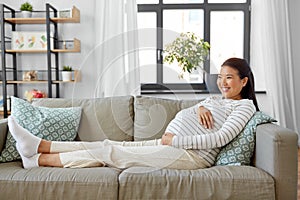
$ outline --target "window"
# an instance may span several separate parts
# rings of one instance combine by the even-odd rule
[[[217,74],[223,61],[230,57],[240,57],[249,60],[250,26],[250,0],[146,0],[137,0],[138,6],[138,20],[140,52],[140,62],[141,66],[140,75],[142,94],[151,93],[162,93],[169,92],[173,93],[182,92],[206,92],[206,75],[200,70],[196,70],[189,74],[184,74],[183,78],[179,78],[180,69],[174,62],[172,65],[163,63],[163,50],[165,45],[173,41],[181,32],[192,32],[207,41],[211,44],[210,57],[209,61],[204,64],[205,69],[212,74]]]

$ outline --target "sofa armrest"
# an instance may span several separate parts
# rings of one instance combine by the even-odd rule
[[[4,147],[6,139],[7,131],[8,133],[7,129],[8,129],[7,123],[7,119],[1,119],[0,122],[0,153]]]
[[[269,124],[265,124],[257,126],[256,139],[256,149],[255,158],[254,162],[255,166],[269,173],[274,179],[275,183],[276,199],[279,200],[293,199],[297,200],[297,185],[298,177],[297,179],[298,171],[297,173],[298,163],[298,147],[297,143],[298,139],[298,134],[289,129],[284,128],[274,124]]]

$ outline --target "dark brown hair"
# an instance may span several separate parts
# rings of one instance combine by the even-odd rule
[[[255,93],[254,77],[250,67],[248,63],[245,59],[235,58],[229,58],[222,64],[222,68],[224,66],[228,66],[233,68],[237,70],[241,79],[248,77],[248,80],[246,86],[244,86],[241,92],[241,95],[242,99],[248,99],[253,100],[253,102],[255,106],[257,111],[259,111],[259,109],[256,98]]]

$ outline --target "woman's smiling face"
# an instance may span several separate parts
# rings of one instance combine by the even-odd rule
[[[217,83],[218,87],[221,92],[223,97],[227,99],[231,99],[238,100],[242,99],[241,94],[241,92],[244,86],[247,84],[248,78],[246,77],[242,79],[239,76],[239,74],[237,70],[229,66],[225,66],[227,65],[223,66],[222,65],[220,73],[218,76]]]

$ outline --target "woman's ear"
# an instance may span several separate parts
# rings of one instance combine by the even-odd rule
[[[243,84],[243,87],[246,86],[246,85],[248,81],[248,77],[244,77],[242,80]]]

